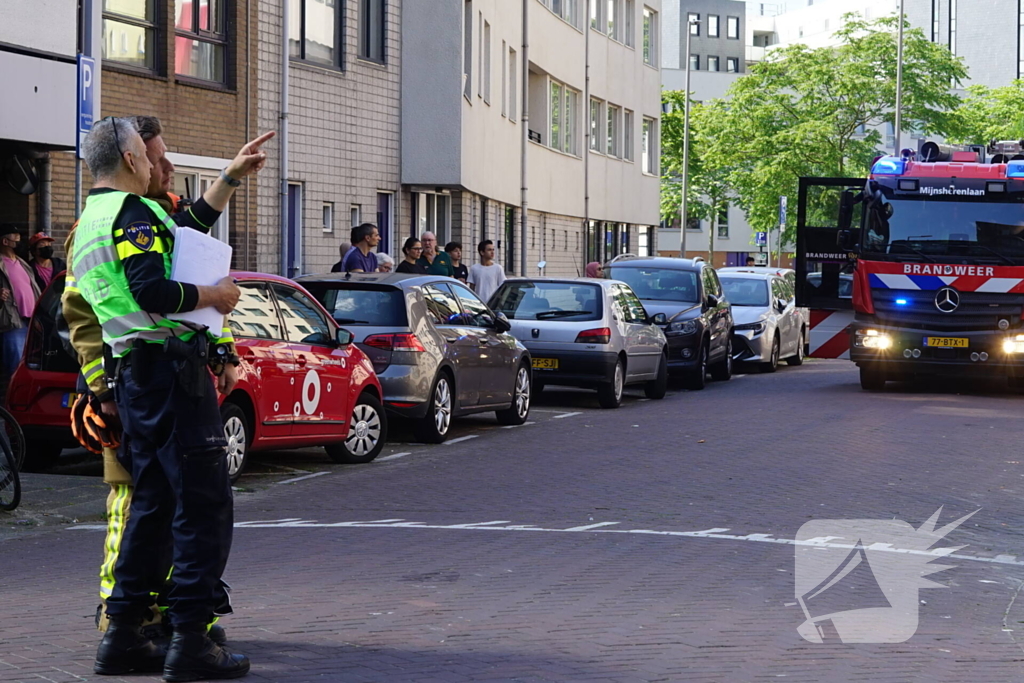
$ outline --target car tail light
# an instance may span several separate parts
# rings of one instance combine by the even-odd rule
[[[609,327],[585,330],[579,333],[575,341],[577,343],[600,344],[606,344],[610,343],[611,331]]]
[[[415,334],[407,333],[402,333],[398,334],[381,334],[368,336],[363,342],[366,346],[378,349],[392,351],[404,351],[425,352],[425,348]]]

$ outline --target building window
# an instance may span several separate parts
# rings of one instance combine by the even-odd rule
[[[607,110],[607,140],[606,151],[609,156],[620,157],[619,140],[619,132],[621,112],[621,108],[613,105],[608,105]]]
[[[657,46],[658,34],[657,13],[649,8],[644,7],[643,14],[643,49],[644,63],[651,66],[656,66],[658,44]]]
[[[563,120],[563,125],[564,129],[563,136],[563,151],[575,156],[579,155],[578,133],[579,111],[579,105],[580,93],[565,86],[564,90],[565,100]]]
[[[606,26],[606,0],[589,0],[590,6],[590,22],[591,28],[604,33]]]
[[[502,116],[507,116],[508,77],[507,60],[508,55],[506,42],[503,39],[501,46],[501,112]]]
[[[517,120],[518,110],[517,100],[518,88],[517,65],[517,53],[515,49],[509,48],[509,119],[513,122]]]
[[[708,15],[708,37],[713,37],[717,38],[720,37],[720,17],[717,15]]]
[[[716,72],[720,71],[720,60],[718,56],[709,56],[708,59],[707,70],[712,72]]]
[[[178,2],[175,7],[175,74],[182,76],[220,83],[226,83],[226,63],[227,37],[226,33],[225,0],[209,0],[205,2]]]
[[[1024,78],[1024,3],[1022,3],[1019,8],[1018,31],[1018,60],[1019,64],[1018,69],[1018,78]]]
[[[621,18],[622,6],[622,0],[607,0],[606,16],[607,22],[607,32],[608,36],[621,42],[622,40],[622,22]]]
[[[484,59],[485,51],[483,43],[484,37],[484,21],[482,11],[479,14],[478,35],[481,42],[478,58],[477,89],[477,97],[483,98],[484,72]]]
[[[957,55],[957,0],[950,0],[949,7],[949,50],[953,55]]]
[[[473,75],[472,71],[473,59],[472,41],[473,35],[473,13],[472,0],[466,0],[464,4],[464,41],[463,48],[464,52],[463,56],[464,66],[464,96],[472,102],[472,83]]]
[[[659,167],[657,153],[657,141],[656,120],[645,117],[643,121],[642,136],[642,164],[643,172],[652,175],[657,175]]]
[[[739,39],[740,27],[740,21],[739,17],[731,16],[727,16],[727,39]]]
[[[932,43],[937,43],[939,39],[939,29],[940,25],[938,5],[939,0],[931,0],[932,24],[931,37]]]
[[[385,43],[386,21],[385,0],[360,0],[359,51],[359,56],[364,59],[382,64],[385,63]]]
[[[139,68],[156,71],[155,51],[156,39],[155,0],[121,0],[114,2],[107,0],[104,4],[103,23],[104,38],[102,55],[103,61],[113,61]]]
[[[350,207],[350,227],[354,228],[361,224],[361,209],[360,205],[356,204],[352,204]]]
[[[624,110],[623,158],[628,161],[634,161],[634,113],[629,110]]]
[[[728,57],[726,61],[727,63],[727,72],[731,73],[735,73],[739,71],[738,67],[739,63],[738,58],[732,57]]]
[[[700,15],[697,13],[688,13],[688,23],[689,31],[691,36],[700,36]]]
[[[717,234],[720,239],[729,239],[729,221],[728,204],[727,204],[720,207],[718,219]]]
[[[333,233],[334,223],[334,204],[329,202],[324,202],[322,208],[322,224],[323,232],[328,233]]]
[[[490,104],[491,88],[491,28],[489,22],[484,22],[483,41],[482,45],[483,55],[483,96],[485,103]]]
[[[291,58],[331,67],[341,68],[343,64],[342,35],[343,12],[337,7],[335,1],[326,2],[321,0],[293,0],[290,4],[290,34],[289,41]]]
[[[635,47],[635,34],[634,29],[636,8],[635,10],[635,0],[625,0],[623,28],[623,42],[630,47]]]
[[[576,28],[580,28],[578,6],[578,0],[541,0],[542,3],[555,14]]]
[[[700,59],[699,55],[695,54],[691,54],[689,64],[690,62],[690,69],[694,71],[700,71]]]
[[[563,85],[553,80],[550,85],[550,97],[549,101],[550,109],[550,125],[549,146],[555,149],[562,150],[562,135]]]
[[[591,98],[590,105],[590,149],[599,153],[603,151],[602,120],[602,101]]]
[[[425,232],[432,232],[437,236],[438,244],[442,246],[450,240],[451,228],[451,216],[450,195],[430,193],[413,193],[412,202],[414,235],[418,237]]]

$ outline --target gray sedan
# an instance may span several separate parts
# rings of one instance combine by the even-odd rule
[[[298,279],[327,309],[337,322],[355,334],[355,341],[372,362],[383,389],[385,408],[391,413],[416,420],[417,439],[435,444],[446,440],[452,417],[493,410],[503,425],[523,424],[529,416],[531,389],[531,361],[529,351],[508,333],[511,324],[503,315],[493,313],[471,290],[456,280],[444,277],[385,273],[309,276]]]
[[[534,372],[534,386],[538,391],[546,384],[577,386],[597,389],[600,406],[614,409],[620,405],[625,384],[642,384],[649,398],[662,399],[666,393],[668,370],[666,337],[628,285],[619,281],[595,279],[508,279],[490,299],[491,306],[510,320],[513,334],[524,343],[531,353]]]

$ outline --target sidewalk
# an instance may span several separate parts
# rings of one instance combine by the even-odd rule
[[[79,522],[103,520],[105,512],[105,501],[109,488],[100,477],[92,476],[28,473],[20,473],[22,485],[22,498],[20,506],[12,512],[0,512],[0,541],[27,528],[55,526]]]

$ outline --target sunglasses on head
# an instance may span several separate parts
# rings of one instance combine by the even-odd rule
[[[108,116],[103,119],[103,121],[110,119],[111,125],[113,131],[115,146],[118,152],[119,157],[123,157],[124,153],[120,145],[119,136],[117,128],[117,121],[116,117]]]

